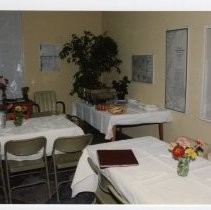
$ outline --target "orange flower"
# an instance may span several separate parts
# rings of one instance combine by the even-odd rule
[[[173,148],[172,153],[174,158],[178,158],[182,157],[185,153],[185,151],[184,147],[180,145],[177,145]]]

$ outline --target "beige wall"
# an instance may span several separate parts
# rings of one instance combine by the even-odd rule
[[[30,89],[30,98],[33,98],[33,92],[40,90],[47,90],[52,89],[56,91],[57,95],[57,99],[64,101],[66,105],[67,113],[71,113],[71,104],[73,97],[69,95],[69,93],[72,87],[72,81],[73,75],[75,71],[78,67],[71,64],[67,64],[65,60],[61,61],[61,70],[54,72],[41,72],[39,69],[39,45],[42,43],[62,44],[68,40],[68,39],[73,33],[80,34],[85,30],[89,30],[95,33],[101,33],[102,23],[102,17],[101,12],[23,12],[23,22],[24,40],[24,44],[25,76],[26,84]]]
[[[173,117],[173,122],[164,125],[164,138],[169,141],[180,135],[186,135],[194,138],[198,137],[202,138],[211,143],[211,124],[199,119],[203,66],[204,40],[204,26],[211,26],[211,12],[102,12],[23,12],[23,19],[24,41],[25,71],[26,85],[30,87],[30,95],[32,99],[33,91],[48,89],[52,89],[56,90],[59,100],[63,100],[66,104],[67,109],[67,113],[71,113],[71,102],[76,98],[69,95],[72,85],[72,77],[77,67],[72,64],[68,64],[64,61],[61,61],[61,70],[57,72],[41,72],[39,69],[39,47],[40,43],[64,43],[72,33],[80,34],[85,30],[89,30],[96,33],[99,33],[105,30],[117,41],[119,47],[120,57],[123,60],[121,77],[127,74],[131,79],[131,55],[136,54],[154,54],[154,85],[134,82],[129,86],[129,97],[136,98],[146,103],[164,106],[165,94],[165,33],[167,29],[173,29],[189,27],[189,42],[188,73],[187,108],[186,114],[172,111]],[[144,126],[136,128],[123,130],[132,136],[158,135],[157,127],[153,126]],[[104,78],[110,79],[109,81],[119,76],[116,72]]]
[[[118,41],[120,52],[120,56],[123,61],[122,70],[122,75],[126,74],[131,78],[131,55],[149,54],[147,53],[154,54],[154,84],[143,84],[145,83],[132,82],[129,89],[129,97],[135,98],[139,99],[145,103],[152,104],[157,104],[164,107],[165,95],[165,34],[166,30],[187,27],[189,28],[188,76],[187,93],[187,109],[186,113],[181,113],[172,111],[173,117],[173,122],[164,125],[164,138],[168,141],[172,141],[177,135],[186,135],[195,138],[199,137],[211,143],[211,123],[208,123],[199,119],[200,109],[200,104],[202,84],[203,64],[204,42],[204,30],[205,26],[211,26],[211,12],[103,12],[103,29],[106,29],[113,38]],[[132,136],[158,135],[156,127],[150,126],[144,126],[133,129],[125,130]]]

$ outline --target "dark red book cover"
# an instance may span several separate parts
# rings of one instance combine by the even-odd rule
[[[137,165],[139,164],[132,150],[130,149],[126,149],[124,150],[97,150],[98,160],[99,160],[100,168],[112,167],[125,166]]]

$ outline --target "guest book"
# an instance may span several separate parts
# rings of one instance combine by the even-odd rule
[[[97,150],[97,152],[100,168],[115,167],[130,166],[134,165],[138,165],[139,164],[132,150],[130,149],[126,149],[124,150]]]

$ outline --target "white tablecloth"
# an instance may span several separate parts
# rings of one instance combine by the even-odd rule
[[[187,177],[182,177],[178,176],[176,171],[178,162],[172,158],[171,154],[168,150],[168,144],[153,137],[144,137],[138,138],[88,146],[84,151],[77,168],[72,184],[73,197],[79,192],[88,191],[94,192],[97,187],[97,177],[90,167],[87,161],[87,157],[89,156],[98,164],[96,152],[97,149],[132,149],[139,162],[139,166],[122,167],[118,167],[103,169],[104,172],[115,186],[117,186],[120,191],[128,200],[131,204],[211,204],[211,162],[199,157],[194,161],[190,161],[190,170]]]
[[[114,125],[133,125],[137,124],[154,123],[162,123],[169,122],[172,120],[172,116],[170,111],[163,108],[159,108],[158,110],[154,111],[147,111],[143,109],[136,107],[128,106],[127,111],[126,113],[118,115],[114,115],[110,113],[107,111],[97,111],[93,105],[84,103],[80,101],[75,101],[77,102],[73,103],[73,107],[72,114],[77,116],[84,120],[97,129],[102,133],[105,134],[105,139],[110,139],[114,136],[113,135],[112,129]]]
[[[47,142],[46,151],[47,155],[51,155],[54,141],[56,138],[66,136],[70,136],[83,135],[84,133],[82,129],[72,122],[70,120],[66,119],[66,115],[55,115],[51,116],[34,118],[31,118],[23,121],[23,124],[20,126],[15,126],[12,120],[6,122],[6,128],[0,129],[0,133],[1,153],[3,156],[4,152],[4,144],[9,140],[18,140],[36,137],[40,136],[44,136],[47,138]]]

